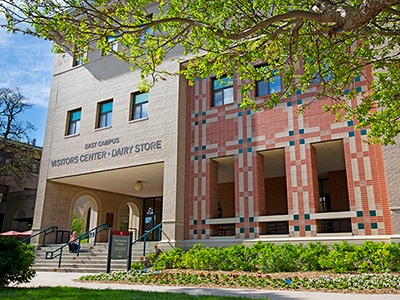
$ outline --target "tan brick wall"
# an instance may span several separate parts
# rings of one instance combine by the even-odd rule
[[[33,225],[34,229],[42,228],[48,224],[53,224],[56,219],[50,214],[48,207],[59,207],[56,197],[65,197],[52,190],[53,186],[47,180],[65,178],[70,176],[156,163],[162,163],[164,168],[162,183],[162,194],[164,202],[163,217],[165,224],[163,229],[170,239],[179,243],[183,242],[184,206],[184,172],[177,172],[183,168],[185,160],[185,101],[178,101],[186,96],[186,84],[180,77],[171,77],[155,85],[149,92],[148,119],[129,123],[131,93],[137,91],[140,80],[139,72],[130,70],[128,66],[112,56],[92,57],[89,63],[72,68],[72,57],[67,53],[56,57],[48,110],[48,115],[36,204],[37,208]],[[129,156],[124,155],[54,167],[50,162],[59,159],[89,154],[96,150],[86,148],[85,144],[119,138],[118,146],[125,146],[146,142],[161,141],[162,148],[155,151],[142,151]],[[96,130],[97,103],[113,98],[112,126]],[[65,136],[69,110],[82,108],[80,134],[72,136]],[[164,67],[173,73],[179,69],[179,63],[166,61]],[[111,152],[113,144],[100,149]],[[68,194],[68,188],[64,188],[61,194]],[[103,188],[107,192],[107,185]]]

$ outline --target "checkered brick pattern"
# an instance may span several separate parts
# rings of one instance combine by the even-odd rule
[[[285,160],[287,199],[287,213],[289,221],[289,237],[311,237],[317,235],[317,221],[313,216],[319,212],[318,182],[315,152],[311,144],[339,139],[343,141],[346,175],[340,175],[348,180],[340,183],[347,185],[348,207],[343,209],[351,212],[352,235],[383,235],[392,233],[392,228],[384,175],[382,150],[380,146],[369,145],[362,141],[366,131],[356,131],[353,122],[335,122],[333,116],[325,114],[322,110],[322,105],[331,103],[326,99],[312,104],[305,114],[297,114],[299,106],[315,101],[316,86],[305,93],[299,92],[284,100],[274,108],[258,112],[240,109],[239,80],[234,80],[236,95],[235,103],[217,107],[212,106],[211,78],[197,79],[193,87],[188,87],[187,100],[187,119],[186,220],[189,225],[185,235],[187,239],[201,239],[209,237],[209,218],[215,223],[215,195],[216,183],[214,159],[219,157],[234,156],[235,192],[234,199],[236,223],[236,238],[258,238],[261,224],[256,219],[267,215],[264,180],[262,171],[263,161],[259,151],[283,148],[285,152]],[[356,79],[352,88],[368,90],[367,80]],[[332,190],[338,198],[342,197],[333,185]],[[260,104],[266,99],[256,99]]]

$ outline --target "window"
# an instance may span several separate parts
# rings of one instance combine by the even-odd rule
[[[67,134],[68,135],[78,134],[80,130],[81,113],[81,109],[78,109],[68,112],[69,118]]]
[[[282,91],[281,84],[281,78],[279,74],[274,74],[278,72],[272,72],[271,77],[267,79],[263,79],[256,82],[256,97],[261,96],[269,95],[275,93],[280,92]]]
[[[149,117],[148,116],[148,93],[135,93],[133,94],[132,95],[132,113],[131,120],[135,120],[145,118]]]
[[[107,101],[106,101],[99,104],[99,110],[98,123],[98,127],[96,128],[101,128],[111,126],[112,116],[113,101],[111,100]]]
[[[306,59],[306,64],[314,66],[312,67],[314,68],[318,68],[319,71],[317,71],[313,72],[313,77],[310,81],[310,84],[319,84],[323,81],[326,82],[331,80],[332,78],[332,72],[330,69],[329,63],[327,62],[313,63],[312,59]]]
[[[142,44],[146,39],[146,37],[147,37],[153,34],[153,28],[151,27],[149,27],[145,29],[143,34],[141,35],[139,39]],[[149,22],[151,22],[153,18],[153,14],[148,14],[150,15],[146,15],[148,16],[146,17]]]
[[[74,57],[73,66],[78,66],[83,64],[87,57],[87,53],[83,53],[85,54],[80,55],[76,53],[75,52]]]
[[[117,38],[112,36],[108,36],[107,39],[107,43],[109,46],[112,52],[117,51],[118,49],[118,43]],[[103,50],[102,55],[103,56],[104,56],[108,54],[108,52],[104,52]]]
[[[233,81],[232,77],[223,77],[219,79],[213,79],[213,106],[219,106],[231,103],[233,103],[234,99],[233,98]]]

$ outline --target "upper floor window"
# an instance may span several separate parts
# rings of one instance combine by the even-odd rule
[[[213,79],[213,106],[219,106],[227,104],[235,102],[234,101],[233,82],[233,78],[231,77],[224,77],[217,79]]]
[[[112,114],[113,102],[112,100],[108,100],[110,101],[106,101],[101,103],[99,103],[98,113],[99,111],[98,118],[98,124],[97,128],[101,128],[111,126],[112,118]]]
[[[75,53],[74,55],[73,62],[73,66],[77,66],[82,65],[85,61],[87,57],[87,53],[84,53],[80,55],[80,54]]]
[[[140,37],[140,42],[144,43],[143,42],[145,41],[146,37],[152,34],[153,34],[153,28],[151,27],[149,27],[145,29],[143,34]],[[150,15],[146,15],[148,16],[146,17],[149,22],[153,19],[153,14],[148,14]]]
[[[273,75],[271,77],[267,78],[263,78],[263,79],[256,82],[256,97],[261,96],[269,95],[275,93],[281,92],[282,91],[281,82],[281,78],[280,74],[277,74],[277,71],[273,71],[271,75]]]
[[[78,134],[80,130],[81,112],[81,110],[80,108],[72,111],[70,111],[68,113],[68,126],[67,135],[69,135]]]
[[[109,46],[112,52],[114,52],[118,50],[118,42],[116,37],[112,36],[108,36],[107,39],[107,43]],[[102,54],[102,56],[109,54],[108,53],[103,51]]]
[[[148,93],[135,93],[133,94],[132,95],[132,113],[131,120],[135,120],[145,118],[149,117],[148,116]]]

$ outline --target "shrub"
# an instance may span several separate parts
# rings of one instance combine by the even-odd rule
[[[132,263],[131,264],[131,270],[144,270],[146,267],[143,263],[139,262],[134,262]]]
[[[84,220],[83,218],[79,218],[77,211],[74,210],[73,212],[72,221],[72,226],[71,224],[72,231],[76,231],[78,236],[82,234],[84,229],[83,222],[84,224]]]
[[[387,244],[368,241],[359,246],[343,241],[341,244],[334,243],[329,248],[327,244],[316,243],[300,244],[295,245],[288,243],[280,245],[258,242],[249,247],[242,245],[233,245],[229,247],[221,247],[217,248],[203,247],[199,244],[194,245],[191,249],[186,252],[178,248],[166,253],[162,253],[158,258],[151,256],[150,262],[154,264],[152,268],[158,270],[162,269],[177,268],[200,270],[247,271],[278,272],[311,271],[320,271],[327,270],[337,273],[360,272],[358,273],[373,272],[381,273],[386,272],[400,272],[400,245],[395,243]]]
[[[181,268],[182,266],[182,257],[184,253],[182,249],[178,248],[174,248],[173,250],[167,252],[163,252],[159,254],[157,258],[154,262],[153,265],[153,269],[157,270],[166,269],[170,269]]]
[[[12,237],[0,236],[0,286],[7,286],[10,282],[22,283],[29,282],[35,275],[35,271],[31,268],[34,262],[35,255],[34,254],[34,247],[21,242]]]
[[[322,244],[319,242],[310,242],[305,247],[301,246],[301,250],[299,254],[299,262],[300,266],[299,267],[300,271],[319,271],[324,270],[320,263],[320,259],[328,255],[329,252],[327,244]]]

